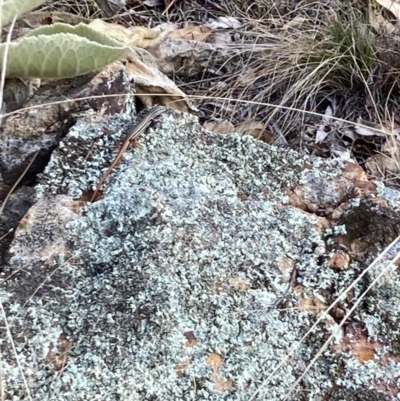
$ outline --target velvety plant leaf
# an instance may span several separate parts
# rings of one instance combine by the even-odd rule
[[[1,26],[3,27],[11,22],[15,15],[18,17],[30,11],[39,6],[45,2],[45,0],[7,0],[3,1],[3,5],[0,11],[1,21]]]
[[[92,28],[86,24],[82,23],[74,26],[68,24],[60,23],[54,23],[56,24],[42,26],[35,29],[28,33],[25,37],[29,37],[43,35],[52,35],[62,33],[67,33],[77,35],[86,38],[90,41],[96,42],[105,46],[118,47],[122,47],[121,42],[117,41],[106,35]]]
[[[31,35],[23,38],[17,42],[9,44],[9,49],[7,57],[7,67],[6,76],[22,78],[24,77],[53,78],[67,78],[85,74],[103,67],[123,57],[129,49],[109,38],[104,35],[94,32],[92,38],[102,37],[104,43],[71,33],[64,33]],[[0,66],[3,59],[6,45],[0,43]],[[49,27],[40,28],[34,31],[43,30]],[[85,30],[81,26],[79,29]],[[64,24],[54,24],[57,25],[66,25]]]

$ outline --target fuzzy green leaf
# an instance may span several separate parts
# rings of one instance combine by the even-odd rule
[[[30,11],[39,6],[45,2],[45,0],[7,0],[3,2],[3,6],[0,11],[0,15],[1,25],[3,27],[8,24],[13,20],[14,16],[18,17]]]
[[[111,44],[109,37],[105,40],[106,44],[99,42],[71,33],[58,33],[53,34],[34,36],[25,37],[14,43],[10,43],[7,59],[7,67],[6,76],[22,78],[26,77],[51,78],[68,78],[84,74],[101,68],[123,57],[129,49],[117,42],[112,41],[118,45]],[[0,44],[0,66],[4,57],[5,49],[5,44]]]
[[[28,33],[25,37],[29,37],[43,35],[52,35],[62,33],[68,33],[78,35],[78,36],[87,38],[90,41],[96,42],[106,46],[117,47],[123,46],[120,42],[113,39],[107,35],[101,33],[95,30],[86,24],[82,23],[74,26],[68,24],[60,23],[54,23],[56,24],[42,26],[35,29]]]

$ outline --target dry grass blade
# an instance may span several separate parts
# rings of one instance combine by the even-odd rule
[[[34,153],[31,159],[31,160],[26,167],[18,179],[13,185],[9,191],[6,197],[3,201],[0,207],[0,216],[2,215],[4,208],[8,200],[15,189],[21,181],[25,175],[28,171],[32,164],[36,158],[40,151],[40,149]]]
[[[8,322],[6,314],[4,309],[3,304],[0,299],[0,306],[4,321],[5,328],[14,354],[17,362],[18,368],[20,372],[25,388],[28,400],[32,400],[29,388],[18,355]],[[1,76],[0,87],[0,102],[2,106],[3,100],[4,87],[5,81],[7,60],[9,45],[11,41],[11,37],[16,20],[16,17],[14,17],[11,23],[7,38],[5,54],[3,61]],[[19,178],[9,191],[0,208],[0,217],[8,200],[12,193],[26,173],[29,169],[36,157],[39,152],[38,150],[32,158],[32,159]],[[0,386],[1,390],[1,397],[3,401],[4,395],[5,390],[3,384],[3,377],[0,376],[1,384]],[[0,11],[2,10],[3,2],[2,0],[0,3]],[[1,118],[0,123],[1,125]]]
[[[228,100],[235,103],[243,103],[265,108],[280,109],[315,116],[321,118],[325,117],[323,113],[316,112],[299,108],[273,104],[271,103],[254,101],[231,98],[227,98],[211,96],[200,96],[192,95],[187,98],[199,100],[209,99],[216,100]],[[132,96],[135,95],[119,93],[121,94],[101,95],[71,99],[67,99],[60,101],[42,104],[28,107],[3,114],[2,117],[4,117],[17,114],[22,113],[28,110],[32,110],[44,107],[50,105],[67,103],[91,99],[99,99],[109,97]],[[332,116],[331,119],[335,121],[341,122],[360,127],[370,128],[370,126],[364,125],[357,122],[353,122],[342,118]],[[143,93],[143,95],[160,96],[164,96],[164,94]],[[386,131],[378,128],[374,131],[385,134]]]
[[[186,92],[207,95],[199,102],[203,109],[213,109],[206,114],[214,116],[216,120],[227,120],[235,127],[246,121],[254,121],[267,124],[277,140],[277,132],[283,132],[286,142],[293,146],[304,142],[308,151],[324,157],[333,153],[314,147],[316,130],[321,120],[316,115],[325,112],[328,103],[336,103],[335,116],[346,122],[342,125],[335,125],[334,131],[340,127],[344,130],[337,131],[339,136],[358,118],[382,122],[384,115],[398,115],[400,104],[396,91],[400,85],[398,70],[394,66],[380,58],[379,52],[385,54],[389,49],[395,57],[399,42],[389,45],[373,29],[368,18],[367,3],[350,0],[342,0],[335,2],[276,2],[265,0],[249,6],[247,1],[239,1],[234,4],[222,2],[223,10],[234,18],[241,18],[242,25],[239,32],[234,33],[241,38],[229,45],[232,56],[219,65],[210,64],[203,75],[189,84],[183,82]],[[354,152],[347,142],[350,152]],[[233,99],[244,102],[239,104]]]
[[[32,399],[28,384],[26,380],[24,372],[22,367],[20,361],[11,332],[7,319],[7,317],[1,299],[0,300],[0,307],[2,315],[4,319],[4,323],[9,341],[10,341],[11,346],[16,359],[17,364],[24,384],[27,396],[30,401],[32,401]]]
[[[57,11],[61,10],[70,12],[87,18],[92,17],[95,13],[99,14],[101,10],[100,11],[98,7],[93,0],[78,1],[58,0],[57,1],[47,2],[41,7],[41,10],[46,11],[51,11],[55,10]]]
[[[53,275],[61,268],[72,260],[72,258],[70,258],[66,260],[55,269],[47,276],[45,280],[42,281],[40,285],[38,285],[34,291],[30,296],[25,302],[22,306],[21,310],[25,310],[25,308],[37,293],[45,284],[47,281],[51,281]]]
[[[361,280],[373,267],[385,257],[400,240],[400,236],[399,236],[388,245],[384,251],[368,266],[352,284],[341,293],[338,297],[322,314],[305,334],[298,343],[291,348],[286,356],[274,369],[271,373],[264,381],[248,401],[252,401],[255,400],[260,391],[265,387],[274,376],[284,365],[298,348],[313,331],[317,326],[328,314]],[[384,269],[384,273],[380,274],[368,288],[360,297],[345,317],[340,323],[339,328],[343,326],[344,323],[368,292],[382,275],[387,272],[389,268]],[[299,383],[302,378],[306,372],[296,381],[295,386]],[[324,346],[328,344],[334,336],[333,333]],[[315,360],[321,355],[320,351],[315,358]],[[392,260],[396,260],[400,256],[399,254]],[[307,371],[311,368],[312,364],[307,367]],[[314,359],[311,363],[315,363]]]
[[[352,307],[341,321],[337,327],[337,330],[343,327],[343,326],[347,320],[360,304],[363,299],[373,287],[377,284],[381,277],[382,277],[391,270],[397,269],[397,266],[393,263],[400,258],[400,251],[392,260],[385,269],[383,269],[380,273],[372,282],[367,288],[359,297]],[[293,385],[288,394],[283,401],[289,400],[290,395],[294,389],[296,387],[326,349],[336,334],[335,330],[326,341],[320,349],[315,356],[307,366],[303,372]]]
[[[279,49],[276,55],[279,63],[272,63],[265,58],[262,70],[256,72],[257,76],[265,77],[266,87],[262,94],[264,98],[274,96],[279,98],[279,104],[305,108],[309,105],[316,104],[325,97],[327,92],[340,91],[349,86],[360,87],[362,80],[356,77],[362,75],[370,68],[367,64],[371,62],[371,43],[362,33],[365,29],[361,22],[357,23],[357,17],[350,14],[349,21],[339,19],[331,24],[331,26],[322,25],[309,31],[303,29],[295,30],[290,34],[291,40],[285,42],[287,49]],[[277,119],[283,123],[282,127],[291,130],[300,123],[304,123],[304,115],[299,115],[293,111],[282,115]],[[268,115],[268,120],[275,118],[279,109],[275,109]],[[359,49],[358,44],[362,38],[365,43],[365,48]],[[282,95],[277,91],[282,88]],[[275,57],[270,58],[275,61]]]
[[[239,0],[232,2],[223,0],[215,7],[227,15],[242,16],[248,23],[242,32],[234,32],[243,38],[242,44],[232,45],[232,56],[216,67],[210,57],[209,69],[205,69],[195,82],[189,77],[192,93],[206,93],[211,96],[187,96],[202,102],[210,107],[217,105],[214,114],[225,117],[237,127],[239,122],[248,119],[261,120],[264,125],[274,126],[276,131],[282,132],[287,143],[293,138],[298,139],[307,127],[315,127],[317,122],[324,117],[324,105],[330,97],[340,98],[339,114],[332,116],[332,121],[369,128],[354,121],[354,117],[366,112],[366,103],[371,106],[373,118],[378,119],[382,128],[390,115],[394,116],[400,108],[393,99],[400,82],[399,77],[382,79],[376,72],[383,68],[376,56],[376,39],[362,13],[364,5],[351,0],[311,2],[307,0],[280,2],[265,0],[254,2]],[[330,312],[393,248],[400,238],[395,240],[356,278],[320,316],[298,343],[294,345],[268,376],[248,401],[257,399],[261,391],[273,378]],[[91,17],[98,11],[92,0],[82,3],[65,0],[60,0],[47,5],[50,9],[63,7]],[[334,337],[332,333],[294,384],[284,399],[289,399],[291,393],[313,366]],[[392,261],[378,276],[358,299],[338,325],[339,330],[355,310],[367,293],[393,265]],[[6,324],[7,333],[26,388],[27,398],[31,399],[28,387],[2,304],[0,304]],[[12,188],[0,208],[0,216],[10,196],[35,159],[37,152],[22,175]],[[173,0],[164,11],[172,21],[175,11],[182,4]],[[377,92],[372,88],[387,79],[388,95]],[[51,103],[55,104],[107,97],[100,95]],[[35,289],[23,307],[27,305],[56,270]],[[45,106],[43,104],[1,115],[0,118]],[[1,76],[0,99],[2,99],[5,74],[4,63]],[[193,399],[202,395],[196,394],[196,382],[194,381]],[[4,398],[4,389],[0,384],[0,399]],[[189,7],[195,10],[198,5],[195,0]],[[358,101],[348,101],[350,95]],[[161,363],[154,370],[165,367]],[[185,10],[179,10],[180,15],[185,15]],[[110,395],[115,389],[107,388]],[[383,133],[388,131],[376,130]]]
[[[2,366],[2,352],[0,348],[0,397],[1,401],[4,401],[5,397],[5,392],[3,384],[4,382],[4,376]]]

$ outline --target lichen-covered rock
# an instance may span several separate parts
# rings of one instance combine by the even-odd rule
[[[82,205],[99,179],[115,155],[113,148],[98,150],[110,141],[103,135],[105,125],[119,138],[131,122],[126,114],[105,118],[93,115],[79,121],[54,155],[37,188],[37,201],[21,225],[12,245],[1,291],[9,329],[4,335],[2,362],[6,396],[14,400],[26,399],[28,389],[33,400],[118,400],[122,401],[179,400],[359,400],[359,394],[366,394],[364,399],[389,400],[397,395],[400,383],[399,342],[400,283],[397,272],[391,268],[390,279],[381,279],[342,328],[338,324],[388,260],[374,266],[328,314],[324,314],[330,304],[360,275],[380,250],[397,236],[399,200],[383,200],[384,190],[368,182],[359,167],[300,156],[293,151],[273,148],[244,135],[221,136],[202,130],[193,117],[166,111],[157,127],[140,138],[140,146],[125,153],[124,160],[107,180],[101,200]],[[297,386],[293,386],[330,334],[337,330],[334,340]],[[265,381],[277,366],[320,316],[321,322],[272,377]],[[380,215],[385,224],[374,223],[373,215]],[[377,231],[355,234],[366,226]]]
[[[133,93],[134,85],[130,80],[122,63],[118,62],[110,65],[98,72],[66,80],[51,80],[44,83],[23,103],[23,109],[8,116],[0,127],[0,159],[1,173],[5,183],[12,185],[18,178],[36,151],[40,150],[40,154],[36,159],[30,171],[37,172],[42,170],[52,151],[58,144],[78,118],[89,111],[108,114],[121,113],[133,110],[133,100],[123,95],[115,96],[121,93]]]

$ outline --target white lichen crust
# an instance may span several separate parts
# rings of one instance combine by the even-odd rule
[[[127,151],[124,160],[108,178],[102,199],[81,209],[78,217],[67,223],[66,237],[72,253],[59,258],[51,268],[44,268],[40,261],[28,265],[5,289],[10,296],[5,304],[16,343],[33,401],[105,400],[109,401],[248,400],[294,343],[300,339],[319,315],[299,307],[299,298],[306,295],[324,300],[323,290],[336,297],[365,267],[355,263],[342,272],[327,268],[313,249],[324,243],[324,234],[317,229],[318,217],[288,205],[287,190],[308,177],[334,177],[340,174],[341,164],[335,161],[323,162],[301,157],[293,151],[267,146],[247,136],[234,135],[222,136],[202,130],[193,117],[166,112],[158,126],[140,138],[140,147]],[[377,368],[373,361],[362,365],[349,353],[344,367],[342,353],[327,351],[290,395],[289,400],[322,400],[334,385],[343,392],[369,388],[371,375],[384,383],[386,373],[391,385],[399,381],[399,363]],[[84,157],[76,158],[71,166],[54,158],[42,179],[38,197],[45,198],[64,188],[67,195],[76,197],[98,180],[100,161],[95,157],[82,168]],[[266,387],[262,387],[256,400],[276,401],[285,399],[292,385],[329,335],[333,320],[324,319],[319,330],[300,347]],[[2,360],[6,391],[14,401],[25,399],[24,386],[8,342]],[[56,372],[45,359],[49,343],[55,343],[63,331],[72,344],[66,367]],[[280,257],[290,261],[298,269],[302,295],[292,290],[281,305],[271,306],[287,289],[291,271],[278,269]],[[36,295],[29,287],[29,275],[35,275],[43,282],[53,270],[57,270]],[[222,364],[214,369],[206,359],[211,353],[222,356]],[[8,267],[8,274],[21,267],[24,263],[15,255]],[[377,312],[366,309],[365,321]],[[188,332],[196,341],[188,345]],[[218,380],[226,385],[218,390]],[[89,172],[98,170],[94,179]],[[392,289],[397,301],[399,292]]]

